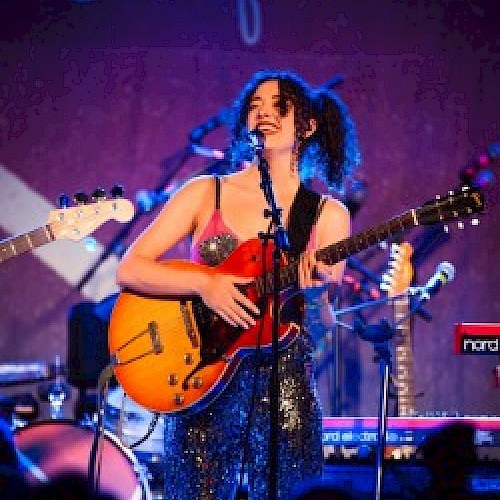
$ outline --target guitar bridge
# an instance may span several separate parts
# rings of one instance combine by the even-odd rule
[[[135,335],[117,348],[115,353],[113,354],[112,363],[118,366],[123,366],[132,363],[152,354],[157,355],[161,354],[163,351],[163,346],[161,341],[157,322],[152,321],[148,323],[147,328],[146,328]],[[143,351],[128,359],[122,359],[122,351],[145,336],[149,336],[152,346],[152,350]]]

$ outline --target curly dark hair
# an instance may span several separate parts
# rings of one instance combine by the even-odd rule
[[[237,143],[246,131],[246,123],[251,99],[256,89],[263,83],[270,80],[277,80],[280,94],[280,112],[284,115],[287,110],[287,103],[291,101],[295,110],[295,124],[298,143],[298,156],[301,175],[304,179],[319,175],[331,190],[342,191],[344,178],[351,174],[361,161],[354,124],[348,114],[347,107],[336,94],[325,89],[314,90],[297,74],[285,71],[258,71],[244,88],[233,106],[233,122],[232,127],[233,143]],[[317,121],[317,129],[311,136],[305,137],[311,117]]]

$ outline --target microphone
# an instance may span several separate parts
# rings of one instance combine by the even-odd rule
[[[239,139],[234,141],[230,148],[226,151],[215,148],[195,144],[191,144],[191,151],[196,155],[212,159],[229,161],[235,163],[240,163],[244,161],[253,161],[257,155],[259,156],[264,146],[264,136],[262,132],[255,128],[253,131],[249,132],[246,131],[241,134]]]
[[[136,193],[136,202],[141,212],[146,213],[150,212],[158,206],[168,200],[176,189],[177,189],[177,185],[172,185],[159,192],[156,191],[140,190]]]
[[[212,159],[219,160],[223,160],[227,159],[227,153],[221,150],[214,148],[199,145],[195,144],[191,144],[191,151],[196,155]]]
[[[436,272],[432,275],[424,286],[420,290],[420,295],[422,300],[428,300],[432,294],[433,295],[439,291],[443,285],[453,280],[455,276],[455,267],[450,262],[444,261],[439,264],[436,268]]]
[[[264,134],[258,129],[256,128],[250,131],[244,130],[232,144],[228,152],[228,157],[232,163],[240,163],[244,161],[253,162],[256,157],[260,158],[264,148]]]

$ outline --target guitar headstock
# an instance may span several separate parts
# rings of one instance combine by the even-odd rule
[[[111,220],[115,220],[122,223],[130,221],[134,215],[135,211],[134,207],[131,201],[121,198],[117,198],[108,200],[103,199],[87,204],[81,204],[73,207],[57,209],[50,212],[48,220],[54,239],[69,239],[74,241],[78,241],[92,233],[100,226],[106,222]]]
[[[415,216],[419,225],[432,225],[440,222],[444,222],[469,216],[483,212],[484,208],[484,199],[483,195],[479,189],[474,187],[464,186],[458,191],[451,191],[445,196],[437,196],[435,200],[431,200],[415,211]]]
[[[389,297],[397,296],[405,292],[410,285],[413,278],[414,269],[411,260],[413,252],[413,247],[409,242],[404,242],[400,244],[392,243],[387,272],[382,275],[382,280],[380,286],[381,289],[387,291]]]

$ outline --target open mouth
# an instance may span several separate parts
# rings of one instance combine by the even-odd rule
[[[268,132],[266,133],[274,132],[278,131],[278,127],[274,124],[269,122],[262,122],[258,124],[257,128],[262,132]]]

